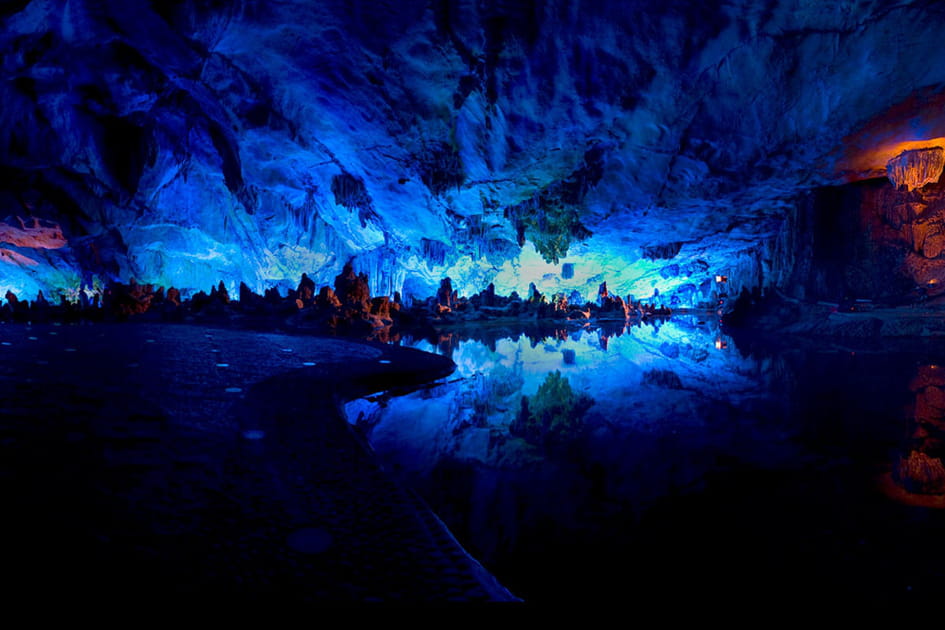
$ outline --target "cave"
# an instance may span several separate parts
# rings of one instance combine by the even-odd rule
[[[715,2],[427,0],[220,2],[136,0],[23,0],[0,5],[0,485],[8,600],[220,603],[618,605],[643,615],[685,602],[727,612],[832,606],[853,610],[937,604],[945,584],[945,320],[945,8],[927,0]]]

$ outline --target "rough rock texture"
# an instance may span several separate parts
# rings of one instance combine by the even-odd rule
[[[926,494],[940,494],[945,493],[945,468],[941,459],[934,458],[920,452],[913,451],[907,458],[902,458],[898,461],[894,473],[897,480],[910,491]]]
[[[898,187],[905,186],[907,190],[913,190],[938,181],[945,165],[945,151],[940,147],[905,151],[894,158],[887,163],[887,172],[890,180]]]
[[[588,299],[604,279],[615,293],[639,299],[674,295],[685,304],[713,303],[712,278],[721,272],[749,286],[767,264],[764,255],[798,189],[882,173],[892,144],[945,135],[941,88],[945,81],[941,36],[945,14],[933,3],[771,1],[763,7],[739,0],[716,3],[385,1],[356,6],[340,0],[218,3],[69,0],[6,2],[0,12],[0,221],[17,230],[17,215],[58,223],[68,246],[37,250],[4,240],[0,246],[0,286],[29,296],[114,279],[180,287],[186,294],[223,280],[232,294],[242,282],[258,294],[272,285],[291,290],[302,271],[323,287],[350,261],[370,278],[374,295],[400,291],[406,300],[434,294],[439,278],[450,276],[460,294],[471,295],[492,282],[501,294],[535,284],[544,295],[577,290]]]
[[[776,287],[786,295],[802,300],[839,303],[845,300],[866,299],[892,304],[912,303],[938,296],[945,284],[945,187],[936,182],[914,190],[900,189],[884,178],[839,186],[818,188],[801,197],[794,208],[790,210],[777,238],[756,248],[752,269],[732,275],[729,284],[740,283],[739,287]]]

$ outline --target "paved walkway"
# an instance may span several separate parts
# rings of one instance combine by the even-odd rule
[[[173,325],[131,324],[59,326],[0,325],[0,494],[4,502],[2,531],[10,550],[3,559],[5,575],[16,575],[14,597],[133,597],[147,600],[167,596],[309,600],[319,603],[506,601],[515,599],[466,553],[420,499],[388,478],[377,466],[369,447],[340,416],[339,401],[374,391],[429,381],[453,369],[447,359],[404,348],[331,339]]]

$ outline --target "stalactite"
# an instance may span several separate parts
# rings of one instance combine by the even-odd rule
[[[335,203],[344,207],[351,211],[357,210],[359,219],[362,227],[366,227],[368,221],[374,220],[377,216],[374,210],[372,200],[365,186],[363,179],[352,175],[346,171],[334,176],[331,181],[331,190],[334,196]]]
[[[886,168],[888,177],[897,188],[904,186],[910,191],[938,181],[945,166],[945,151],[940,147],[928,148],[904,151],[887,163]]]
[[[733,256],[730,266],[725,269],[725,278],[724,293],[728,295],[729,299],[725,305],[726,310],[735,306],[735,300],[744,292],[754,295],[764,294],[771,286],[771,280],[774,275],[772,268],[772,254],[775,246],[773,241],[767,241],[744,250]],[[689,296],[693,299],[699,299],[694,296]]]
[[[679,252],[683,244],[680,242],[671,242],[667,243],[645,246],[641,248],[643,257],[649,260],[666,260],[674,258]]]
[[[466,177],[460,156],[455,146],[449,143],[441,142],[434,142],[427,146],[421,153],[416,156],[416,168],[420,175],[421,179],[434,196],[441,196],[450,190],[459,189],[465,181]]]
[[[399,264],[396,252],[387,247],[381,247],[356,256],[353,261],[353,268],[359,273],[365,273],[368,277],[368,281],[372,296],[393,296],[394,292],[402,292],[404,283],[406,279],[406,273],[403,267]]]
[[[421,240],[421,253],[425,261],[432,266],[443,266],[446,261],[448,246],[440,241],[423,238]]]

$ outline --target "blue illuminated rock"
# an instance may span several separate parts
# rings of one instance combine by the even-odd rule
[[[242,283],[258,295],[274,286],[286,293],[305,272],[318,287],[328,285],[349,261],[369,278],[373,296],[401,292],[406,302],[435,294],[440,279],[449,276],[459,296],[471,296],[492,283],[498,293],[524,292],[531,281],[544,295],[577,291],[586,301],[604,279],[616,295],[671,296],[681,287],[700,286],[719,273],[730,276],[736,291],[776,275],[781,259],[770,245],[799,189],[841,182],[878,165],[849,158],[868,150],[870,138],[908,140],[945,135],[945,116],[936,104],[945,76],[940,43],[945,17],[916,1],[888,7],[858,3],[774,2],[762,13],[740,3],[492,2],[377,1],[356,9],[346,2],[192,3],[33,0],[1,9],[0,226],[18,228],[17,216],[60,226],[65,244],[52,250],[9,241],[0,227],[0,289],[31,296],[137,278],[140,283],[179,287],[184,297],[222,282],[232,296]],[[683,306],[712,305],[716,297],[687,289],[676,298]]]

